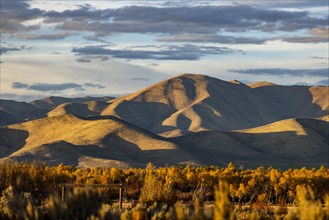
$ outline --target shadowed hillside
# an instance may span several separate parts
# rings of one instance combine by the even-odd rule
[[[107,167],[118,166],[122,167],[133,166],[144,166],[149,162],[159,165],[174,164],[217,165],[225,165],[230,162],[238,164],[250,165],[254,164],[261,165],[275,165],[290,164],[295,166],[308,165],[328,165],[329,156],[328,147],[329,127],[328,116],[317,119],[289,119],[250,129],[225,132],[215,130],[203,131],[175,138],[165,138],[161,137],[111,116],[101,116],[82,118],[71,115],[58,116],[40,119],[1,128],[0,150],[2,160],[27,161],[44,161],[51,165],[55,165],[61,163],[78,166],[98,166]]]
[[[227,163],[234,160],[237,164],[279,165],[288,164],[293,165],[318,164],[329,164],[329,123],[328,116],[317,119],[288,119],[262,126],[250,129],[229,132],[213,131],[204,131],[172,139],[174,140],[199,159],[202,163],[211,165],[220,161]]]
[[[11,151],[13,152],[5,158],[11,160],[44,161],[53,165],[61,163],[84,166],[99,166],[121,164],[128,164],[131,166],[140,166],[152,162],[159,165],[189,163],[193,159],[189,154],[182,150],[175,144],[165,140],[144,130],[122,121],[113,117],[78,118],[72,115],[63,115],[59,116],[40,119],[1,128],[1,135],[10,138],[1,138],[0,145],[1,149],[5,149],[4,156],[6,156],[6,152]],[[12,139],[19,132],[29,135],[20,135],[21,139]]]
[[[105,109],[109,104],[109,103],[102,101],[89,101],[91,102],[79,103],[67,103],[61,104],[59,105],[49,112],[47,114],[49,117],[67,114],[71,114],[79,116],[93,116],[100,115],[101,111]]]
[[[4,125],[11,124],[24,121],[42,117],[46,115],[46,111],[41,109],[37,108],[30,104],[25,102],[16,102],[18,101],[0,99],[0,125]]]
[[[137,92],[114,100],[102,113],[102,115],[113,115],[138,126],[164,136],[171,137],[198,131],[207,130],[232,130],[250,128],[270,123],[276,121],[288,118],[303,117],[309,118],[322,116],[329,113],[328,100],[329,88],[325,87],[285,86],[279,86],[265,82],[256,83],[249,86],[237,81],[226,82],[218,79],[202,75],[185,74],[180,76],[169,79]]]
[[[105,102],[114,99],[113,97],[89,97],[69,98],[52,96],[43,99],[37,100],[30,102],[30,104],[36,107],[41,109],[45,109],[49,110],[61,104],[66,103],[81,103],[93,101],[103,101]]]
[[[235,80],[229,82],[202,75],[185,74],[161,82],[129,95],[112,100],[108,97],[98,98],[91,97],[68,99],[60,97],[51,97],[30,103],[1,100],[1,125],[14,124],[0,127],[0,160],[27,161],[44,161],[52,165],[61,163],[78,166],[118,166],[122,167],[133,166],[144,166],[149,162],[159,165],[174,164],[216,165],[231,162],[248,165],[254,164],[277,165],[287,164],[296,165],[309,165],[328,164],[329,158],[328,150],[329,146],[329,87],[281,86],[266,82],[259,82],[247,85]]]

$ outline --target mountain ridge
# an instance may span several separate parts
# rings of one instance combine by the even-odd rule
[[[329,87],[291,86],[282,86],[267,82],[245,84],[235,80],[229,82],[203,75],[183,74],[160,82],[131,94],[115,99],[108,97],[88,97],[76,98],[50,97],[29,103],[6,100],[0,100],[0,114],[1,118],[0,135],[0,161],[43,161],[51,165],[64,164],[83,167],[139,167],[151,162],[159,166],[172,165],[225,165],[230,162],[244,165],[257,164],[269,164],[275,166],[287,163],[294,165],[328,165],[329,157]]]

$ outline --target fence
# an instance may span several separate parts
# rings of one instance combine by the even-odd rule
[[[83,184],[65,183],[60,183],[59,186],[61,190],[61,195],[62,201],[65,201],[65,189],[68,188],[75,188],[79,187],[86,188],[104,188],[119,189],[119,206],[120,210],[122,208],[123,192],[123,185],[121,184]]]

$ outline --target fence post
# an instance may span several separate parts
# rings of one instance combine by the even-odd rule
[[[124,185],[120,184],[119,195],[119,209],[122,209],[122,205],[123,193],[123,186]]]

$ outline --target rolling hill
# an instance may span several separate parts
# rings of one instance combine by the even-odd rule
[[[220,161],[226,163],[234,161],[238,164],[245,164],[249,166],[253,164],[264,165],[289,165],[293,166],[310,165],[329,164],[329,116],[316,119],[288,119],[276,122],[255,128],[225,132],[212,130],[199,132],[180,137],[174,138],[173,140],[187,150],[199,160],[203,164],[212,165]]]
[[[175,138],[164,138],[111,116],[87,117],[83,118],[71,115],[62,115],[44,118],[0,128],[0,161],[42,161],[54,166],[60,163],[77,166],[88,167],[98,166],[103,167],[127,167],[132,166],[136,167],[144,166],[149,162],[159,165],[185,164],[206,165],[225,165],[230,162],[251,166],[252,164],[278,166],[290,164],[292,166],[315,165],[328,165],[329,158],[328,139],[329,116],[316,119],[288,119],[255,128],[225,132],[216,130],[202,131]]]
[[[276,121],[289,118],[311,118],[323,116],[329,113],[328,95],[329,91],[329,87],[284,86],[280,86],[266,82],[262,82],[248,85],[235,81],[228,82],[204,75],[183,74],[183,75],[166,80],[127,96],[116,99],[100,114],[105,115],[112,115],[157,134],[168,137],[173,137],[204,130],[221,130],[225,131],[250,128],[267,124]]]
[[[11,100],[0,99],[0,125],[4,125],[11,124],[24,121],[42,117],[46,115],[46,111],[42,109],[37,108],[30,104],[25,102],[19,102]]]
[[[191,156],[175,144],[140,128],[134,126],[119,119],[112,117],[97,117],[81,118],[71,115],[61,115],[59,116],[44,118],[5,127],[1,127],[0,151],[2,160],[29,161],[44,161],[52,165],[62,163],[78,166],[101,166],[104,164],[120,164],[124,166],[143,166],[149,162],[160,165],[171,164],[183,164],[195,162]]]
[[[93,101],[101,101],[105,102],[114,99],[113,97],[103,96],[105,97],[92,97],[86,96],[88,97],[69,98],[56,96],[51,96],[46,98],[33,101],[29,103],[37,108],[42,109],[50,110],[61,104],[66,103],[81,103]]]
[[[109,103],[102,101],[88,101],[90,102],[80,103],[64,103],[57,106],[52,110],[47,113],[47,116],[55,116],[67,114],[71,114],[79,116],[95,116],[100,115],[100,114],[109,104]]]
[[[135,167],[144,166],[149,162],[159,165],[184,164],[207,165],[225,165],[230,162],[251,166],[252,164],[277,166],[284,165],[294,166],[315,165],[329,165],[329,87],[291,86],[282,86],[263,81],[250,84],[245,84],[236,80],[226,81],[203,75],[184,74],[161,82],[126,96],[115,99],[108,97],[96,98],[92,97],[76,98],[51,97],[29,103],[1,99],[0,112],[1,119],[0,136],[0,161],[43,161],[52,166],[61,163],[84,167],[96,166],[111,167]]]

